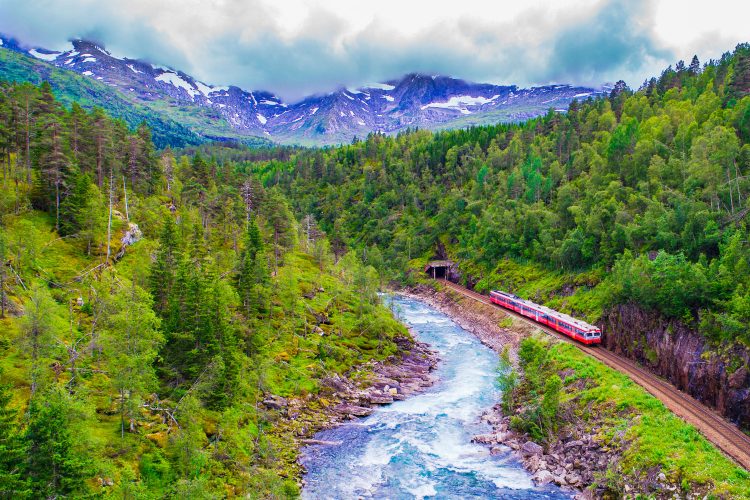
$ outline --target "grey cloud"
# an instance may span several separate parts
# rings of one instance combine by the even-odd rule
[[[634,85],[672,60],[672,53],[660,47],[651,31],[653,16],[647,1],[604,0],[589,12],[555,17],[541,10],[530,11],[516,19],[472,21],[459,17],[452,21],[444,21],[420,33],[407,36],[393,32],[381,17],[356,34],[347,34],[346,20],[337,14],[320,9],[312,11],[294,35],[283,34],[281,21],[259,0],[213,0],[198,3],[167,0],[156,5],[150,0],[122,0],[104,3],[91,0],[43,0],[23,3],[0,0],[0,30],[32,44],[54,48],[72,36],[94,37],[118,55],[142,58],[181,69],[209,83],[238,85],[245,88],[270,90],[290,99],[331,90],[340,85],[355,85],[394,78],[408,72],[439,73],[473,80],[525,85],[555,82],[578,83],[599,83],[624,78]]]
[[[606,5],[589,20],[566,29],[559,33],[554,40],[554,47],[549,59],[550,65],[546,72],[542,74],[549,79],[567,80],[573,78],[590,82],[602,75],[613,75],[618,72],[631,74],[653,58],[666,62],[672,62],[673,55],[669,50],[659,47],[647,23],[653,17],[652,8],[645,0],[630,1],[622,0],[614,0]]]

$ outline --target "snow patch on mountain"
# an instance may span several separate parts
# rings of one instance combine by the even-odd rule
[[[267,122],[267,118],[261,114],[257,113],[256,116],[259,122],[263,125],[265,125]]]
[[[495,95],[490,98],[481,97],[481,96],[476,97],[465,95],[453,96],[447,101],[443,102],[432,102],[421,107],[422,111],[428,108],[435,108],[456,109],[460,110],[465,108],[465,106],[471,106],[482,105],[490,103],[497,99],[500,95]]]
[[[61,52],[41,52],[36,49],[32,49],[27,52],[35,58],[49,62],[56,60],[60,53]]]
[[[201,93],[180,76],[172,71],[167,72],[163,73],[156,77],[155,80],[173,85],[175,87],[181,88],[185,90],[190,96],[195,96]]]
[[[371,83],[373,84],[368,84],[363,87],[363,88],[368,89],[376,89],[380,90],[389,91],[393,90],[396,88],[394,85],[383,83]]]
[[[201,93],[205,96],[208,97],[210,93],[215,90],[213,88],[199,81],[195,81],[195,84],[199,91]]]

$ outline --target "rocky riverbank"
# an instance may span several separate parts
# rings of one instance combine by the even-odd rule
[[[600,498],[604,491],[601,487],[588,488],[593,485],[605,483],[605,472],[618,460],[620,447],[610,440],[605,446],[597,439],[605,423],[595,419],[584,422],[578,419],[572,410],[562,415],[565,420],[558,435],[551,436],[545,448],[530,440],[529,436],[510,429],[510,416],[503,415],[501,407],[498,403],[481,418],[493,426],[493,433],[473,437],[475,442],[485,444],[498,453],[505,446],[510,448],[533,476],[534,481],[540,485],[551,483],[578,492],[577,498]],[[450,290],[435,288],[428,284],[406,289],[403,293],[419,298],[448,315],[463,328],[477,336],[483,343],[499,353],[508,348],[511,359],[515,359],[519,342],[535,330],[533,326],[514,319],[498,308],[472,300]],[[658,481],[661,477],[655,476],[653,480]]]
[[[528,471],[533,474],[533,479],[538,486],[553,483],[564,488],[577,491],[576,499],[601,498],[605,491],[601,486],[590,486],[601,484],[610,465],[619,460],[618,447],[613,447],[611,442],[604,446],[594,437],[603,430],[604,422],[597,422],[593,424],[566,426],[566,431],[554,439],[544,447],[530,440],[527,435],[511,430],[510,417],[504,415],[499,404],[484,414],[482,419],[493,426],[493,433],[474,436],[473,441],[491,446],[491,452],[500,452],[503,445],[512,449]],[[655,475],[653,480],[666,479]]]
[[[300,398],[286,398],[270,395],[262,402],[268,412],[274,415],[278,431],[282,438],[294,440],[296,450],[305,445],[321,443],[313,439],[315,433],[338,425],[346,421],[370,415],[378,405],[386,405],[418,393],[433,385],[435,380],[431,373],[435,368],[439,360],[435,352],[427,344],[405,337],[398,339],[399,353],[381,361],[364,363],[357,370],[342,376],[337,374],[322,380],[320,393]],[[302,484],[303,467],[298,461],[295,452],[290,471]]]
[[[533,332],[534,328],[526,323],[519,321],[504,313],[501,309],[475,301],[448,289],[433,288],[430,283],[404,289],[398,292],[419,299],[447,315],[463,329],[472,333],[484,344],[500,354],[508,346],[513,357],[515,352],[521,339]]]

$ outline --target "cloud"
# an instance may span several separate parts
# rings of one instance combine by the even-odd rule
[[[558,8],[557,3],[541,4],[505,16],[502,4],[487,14],[465,10],[452,17],[435,16],[422,21],[417,29],[409,29],[408,19],[396,24],[392,15],[375,14],[357,25],[348,11],[325,6],[323,0],[304,11],[293,24],[268,0],[114,0],[107,2],[88,0],[39,0],[32,2],[0,0],[0,30],[28,43],[58,49],[71,37],[93,38],[118,55],[139,58],[181,69],[209,83],[238,85],[245,88],[270,90],[292,100],[309,93],[325,92],[342,85],[354,85],[394,78],[410,72],[440,73],[472,80],[525,85],[556,82],[593,84],[625,78],[633,86],[673,61],[673,53],[660,44],[653,30],[654,14],[647,1],[605,0],[578,4],[578,8]],[[426,8],[433,12],[455,12],[455,2],[433,2]]]
[[[654,64],[672,62],[674,55],[670,50],[660,46],[656,40],[656,34],[652,32],[653,10],[644,0],[629,1],[623,0],[614,0],[606,5],[591,18],[561,31],[555,36],[547,70],[543,73],[546,78],[564,81],[575,79],[580,81],[593,82],[605,75],[611,79],[620,74],[622,78],[632,77],[644,67],[653,68]]]

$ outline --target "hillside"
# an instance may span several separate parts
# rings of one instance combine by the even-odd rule
[[[88,111],[98,106],[112,116],[123,120],[133,129],[144,121],[152,130],[155,144],[160,148],[168,146],[179,147],[199,144],[214,140],[232,138],[248,145],[263,146],[269,145],[270,141],[229,132],[229,125],[217,114],[200,108],[186,108],[172,105],[167,102],[155,100],[141,100],[120,91],[109,84],[96,79],[86,77],[66,69],[61,69],[42,61],[11,50],[0,50],[0,80],[15,82],[27,82],[39,85],[42,81],[49,81],[59,101],[69,107],[75,102]]]
[[[379,135],[360,143],[328,151],[301,152],[288,160],[247,164],[270,186],[280,186],[293,202],[297,213],[316,216],[336,247],[354,246],[367,253],[370,264],[385,262],[388,268],[399,270],[391,276],[408,283],[429,257],[457,260],[462,281],[482,291],[500,288],[605,325],[605,337],[612,347],[640,361],[746,428],[750,428],[748,304],[750,248],[746,240],[750,162],[750,47],[740,44],[733,53],[701,66],[696,57],[690,65],[680,62],[634,91],[620,86],[606,98],[573,104],[565,115],[552,113],[519,125],[501,125],[435,133],[417,132],[393,138]]]
[[[267,190],[241,172],[197,155],[177,161],[168,150],[157,156],[147,126],[131,132],[123,123],[76,105],[69,111],[53,97],[51,85],[0,85],[0,496],[16,498],[84,497],[88,496],[210,498],[229,496],[289,497],[298,494],[297,442],[325,424],[325,409],[340,397],[325,386],[328,378],[344,383],[347,375],[365,381],[376,361],[393,360],[392,355],[409,351],[412,341],[408,333],[379,302],[377,272],[350,253],[334,261],[326,239],[313,223],[298,224],[279,190]],[[291,421],[284,406],[299,407]]]

